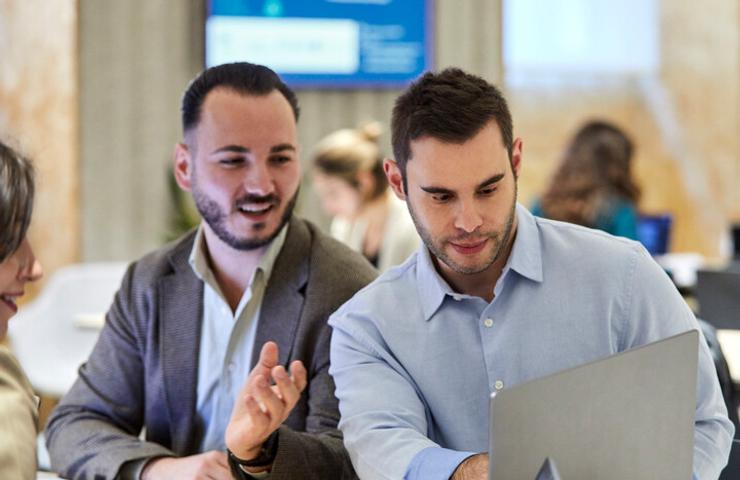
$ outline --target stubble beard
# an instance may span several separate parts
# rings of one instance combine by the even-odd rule
[[[481,235],[475,233],[446,238],[439,240],[433,238],[431,234],[420,221],[413,209],[411,202],[407,199],[407,206],[418,233],[428,250],[440,261],[457,273],[465,275],[470,275],[483,272],[499,259],[506,249],[511,238],[516,210],[517,187],[516,183],[511,207],[504,228],[502,232],[492,232]],[[482,264],[467,266],[459,263],[446,253],[445,248],[450,242],[464,240],[470,238],[492,241],[494,246],[491,256]]]
[[[298,189],[286,205],[278,226],[264,237],[238,237],[228,230],[227,222],[229,214],[225,213],[219,204],[199,189],[194,181],[192,188],[193,198],[197,209],[203,219],[220,240],[235,250],[244,251],[259,249],[271,243],[289,221],[293,213],[298,197],[299,191]],[[266,224],[258,223],[252,227],[255,234],[264,229]],[[280,199],[276,196],[268,196],[275,207],[279,207]],[[236,205],[247,201],[247,197],[235,201],[234,210],[237,210]]]

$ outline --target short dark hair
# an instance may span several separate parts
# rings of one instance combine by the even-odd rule
[[[18,249],[25,237],[30,223],[33,206],[35,187],[35,174],[34,169],[30,161],[5,144],[0,141],[0,262],[4,261]]]
[[[244,95],[262,96],[267,95],[276,90],[282,94],[291,106],[296,122],[299,116],[299,108],[296,95],[279,77],[275,72],[265,66],[244,62],[236,62],[211,67],[203,71],[190,83],[183,96],[181,106],[181,110],[183,133],[186,133],[199,123],[203,103],[209,92],[218,87],[227,88]]]
[[[497,88],[482,78],[465,72],[458,68],[448,68],[438,73],[427,72],[411,84],[406,91],[397,98],[393,111],[391,127],[392,143],[395,159],[405,180],[406,165],[411,155],[410,142],[422,136],[429,136],[446,142],[461,143],[470,139],[492,120],[496,120],[511,161],[513,142],[513,128],[511,115],[506,100]]]

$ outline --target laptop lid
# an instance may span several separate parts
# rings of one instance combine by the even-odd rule
[[[637,479],[690,479],[692,470],[698,348],[698,332],[694,330],[491,394],[490,408],[489,480],[534,480],[549,457],[562,480],[591,479],[610,480]]]

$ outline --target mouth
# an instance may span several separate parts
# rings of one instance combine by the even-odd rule
[[[238,206],[237,209],[241,214],[249,218],[254,221],[258,221],[264,219],[272,210],[276,208],[276,204],[271,202],[267,203],[249,203],[243,204]]]
[[[4,294],[0,296],[0,303],[5,305],[14,313],[18,312],[18,308],[15,300],[21,295],[11,294]]]
[[[449,243],[455,251],[461,254],[466,255],[471,255],[476,254],[483,250],[487,243],[489,239],[485,238],[481,240],[460,242],[451,242]]]

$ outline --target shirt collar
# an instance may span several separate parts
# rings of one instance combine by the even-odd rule
[[[215,277],[208,264],[206,253],[206,247],[203,229],[203,224],[201,223],[198,228],[189,257],[189,262],[196,276],[219,291]],[[285,242],[287,235],[288,225],[286,224],[272,241],[260,260],[258,266],[253,275],[251,283],[257,278],[258,272],[262,272],[260,273],[266,284],[271,274],[276,260]]]
[[[537,282],[542,282],[543,278],[542,267],[542,255],[539,232],[534,216],[521,204],[517,203],[516,208],[517,223],[518,224],[516,237],[507,263],[507,267],[524,277]]]
[[[534,281],[541,282],[543,278],[541,248],[538,229],[535,219],[523,206],[517,203],[515,212],[517,219],[517,231],[510,255],[498,283],[504,282],[509,270],[513,270],[522,276]],[[422,309],[425,320],[429,320],[440,307],[446,296],[458,299],[466,297],[466,295],[454,292],[447,282],[440,276],[435,267],[429,251],[423,244],[417,256],[417,282]],[[499,285],[496,290],[501,290]]]

